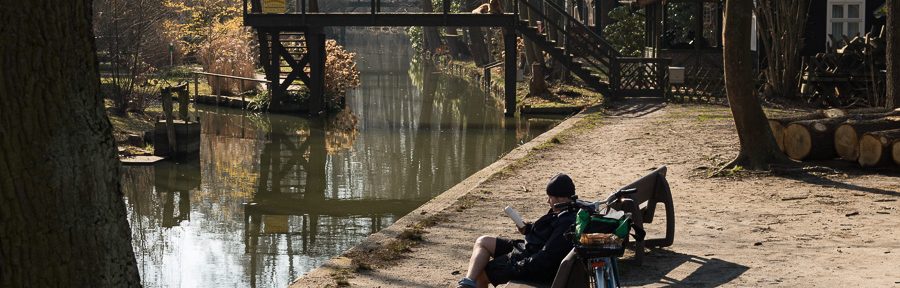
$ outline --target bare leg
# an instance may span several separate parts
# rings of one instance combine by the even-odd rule
[[[488,279],[484,271],[484,269],[494,253],[496,245],[496,238],[488,236],[480,236],[475,242],[467,271],[466,278],[476,280],[479,288],[484,287],[488,287]]]

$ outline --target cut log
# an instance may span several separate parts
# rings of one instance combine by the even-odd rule
[[[896,165],[900,166],[900,141],[895,141],[892,145],[892,158]]]
[[[790,123],[803,120],[810,120],[826,118],[825,112],[821,111],[816,112],[797,116],[777,118],[773,118],[768,120],[770,127],[780,150],[784,152],[784,143],[783,138],[785,127],[789,125]]]
[[[894,116],[890,117],[870,120],[856,121],[848,121],[837,128],[834,135],[834,147],[839,157],[845,160],[852,161],[856,161],[859,156],[859,141],[863,134],[870,132],[896,129],[900,129],[900,117]]]
[[[900,141],[900,129],[882,131],[870,132],[863,135],[860,141],[859,148],[859,154],[858,163],[864,167],[868,167],[882,165],[891,162],[894,152],[892,147],[896,142]]]
[[[849,109],[851,110],[835,109],[819,110],[812,113],[801,115],[786,117],[772,118],[768,120],[771,129],[780,150],[785,152],[784,143],[784,131],[789,124],[797,121],[821,119],[828,118],[845,117],[850,115],[859,114],[885,113],[891,110],[884,108],[861,108],[859,109]]]
[[[900,111],[894,111],[885,113],[862,114],[822,119],[796,121],[787,126],[784,132],[784,139],[785,153],[791,158],[797,160],[810,160],[831,159],[836,156],[834,145],[834,130],[840,125],[849,120],[853,120],[857,121],[875,119],[900,115]]]

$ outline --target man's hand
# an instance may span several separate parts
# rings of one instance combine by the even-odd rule
[[[524,235],[531,231],[532,226],[532,222],[525,222],[525,226],[524,227],[518,228],[519,233]]]

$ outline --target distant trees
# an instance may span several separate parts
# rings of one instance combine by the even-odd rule
[[[725,81],[728,101],[734,118],[740,143],[740,151],[738,156],[726,166],[741,166],[747,169],[756,170],[768,170],[770,164],[790,161],[780,151],[770,130],[758,96],[755,92],[754,74],[752,75],[752,59],[750,52],[751,14],[746,12],[753,9],[753,0],[730,0],[726,2],[723,36],[723,50]]]
[[[100,84],[91,23],[91,0],[52,1],[48,0],[4,1],[0,8],[0,23],[3,39],[0,43],[0,133],[0,203],[0,287],[141,287],[138,270],[131,244],[131,235],[119,180],[120,165],[117,159],[111,124],[105,113],[99,90]]]
[[[169,63],[169,39],[161,32],[164,20],[172,14],[160,1],[144,0],[96,0],[93,6],[93,25],[97,48],[107,88],[105,92],[114,100],[114,112],[123,116],[131,103],[132,109],[143,110],[143,102],[149,97],[146,82],[149,74],[158,68]]]
[[[197,47],[196,57],[202,66],[204,71],[219,74],[231,75],[249,78],[254,78],[258,56],[258,50],[253,41],[254,36],[249,28],[244,27],[240,18],[231,18],[223,23],[213,22]],[[206,79],[211,88],[211,93],[218,95],[235,95],[252,89],[256,83],[243,83],[239,80],[214,77],[210,76]],[[241,84],[247,85],[242,88]]]
[[[630,7],[622,5],[611,10],[608,16],[612,23],[605,27],[603,31],[603,37],[609,41],[622,55],[635,57],[643,55],[645,43],[644,19],[642,11],[635,12],[631,12]]]

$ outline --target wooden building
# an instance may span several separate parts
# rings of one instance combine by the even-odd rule
[[[724,94],[724,83],[722,79],[722,45],[721,41],[724,6],[724,0],[618,0],[622,4],[643,8],[645,17],[645,57],[672,59],[671,66],[684,68],[685,80],[686,89],[693,93],[701,89],[707,90],[705,94]],[[810,56],[826,51],[834,39],[850,38],[874,30],[876,35],[885,23],[885,17],[879,12],[886,0],[810,0],[804,46],[800,53],[804,56]],[[763,45],[757,39],[755,24],[751,39],[755,58]],[[673,83],[677,84],[679,76],[672,75]]]

